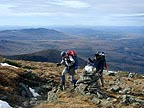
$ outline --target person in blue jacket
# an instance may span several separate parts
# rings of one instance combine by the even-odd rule
[[[97,73],[100,79],[102,87],[104,87],[104,81],[103,74],[103,70],[105,65],[105,61],[102,57],[102,53],[98,52],[95,54],[94,53],[94,58],[92,61],[89,57],[88,59],[92,64],[93,62],[93,66],[97,69],[96,70],[93,74],[96,74]]]

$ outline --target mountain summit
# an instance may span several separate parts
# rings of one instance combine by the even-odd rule
[[[86,74],[85,69],[79,68],[77,75],[76,73],[77,85],[76,89],[72,89],[73,87],[69,80],[69,76],[66,76],[66,90],[64,91],[61,90],[60,87],[61,72],[63,67],[56,67],[56,64],[45,62],[36,62],[20,60],[20,61],[1,58],[0,61],[1,62],[0,67],[0,102],[7,103],[14,108],[49,108],[47,107],[54,108],[93,108],[97,107],[102,108],[143,108],[144,102],[144,80],[142,74],[135,74],[123,72],[118,72],[110,71],[108,72],[104,71],[105,86],[101,87],[98,82],[94,79],[94,83],[89,77],[94,78],[97,78],[96,75],[92,76],[88,73]],[[12,66],[18,67],[16,68]],[[1,107],[4,108],[6,107]]]

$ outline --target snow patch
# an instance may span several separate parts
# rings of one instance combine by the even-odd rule
[[[7,63],[0,63],[1,66],[5,66],[12,67],[18,69],[18,67],[10,65]]]
[[[115,71],[108,71],[108,73],[118,73]]]
[[[29,87],[30,92],[32,93],[34,97],[36,97],[41,96],[36,92],[35,91],[35,90]]]
[[[5,101],[0,100],[0,108],[13,108]]]

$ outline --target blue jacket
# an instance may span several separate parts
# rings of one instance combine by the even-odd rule
[[[102,73],[105,65],[105,59],[101,58],[98,59],[94,59],[89,61],[92,63],[94,64],[92,65],[96,68],[96,72],[100,71],[98,72]]]
[[[101,73],[102,73],[105,65],[105,63],[104,59],[101,58],[97,60],[96,63],[97,63],[96,66],[96,72],[100,71],[98,72]]]

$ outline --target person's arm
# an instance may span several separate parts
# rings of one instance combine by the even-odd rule
[[[60,63],[57,63],[57,66],[61,66],[64,62],[63,58]]]
[[[94,60],[90,60],[92,59],[90,58],[87,59],[92,63],[94,63]]]

